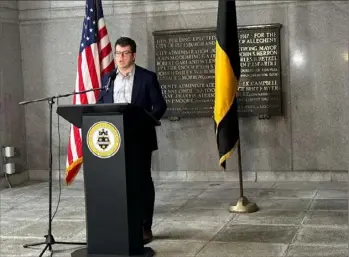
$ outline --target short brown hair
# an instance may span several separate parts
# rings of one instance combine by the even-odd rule
[[[115,48],[118,45],[123,46],[121,47],[130,46],[132,52],[135,53],[136,51],[136,44],[134,40],[128,37],[120,37],[115,43]]]

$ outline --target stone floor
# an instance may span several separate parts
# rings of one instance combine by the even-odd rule
[[[348,183],[308,183],[285,182],[245,183],[245,195],[251,201],[256,202],[260,208],[258,212],[247,214],[234,214],[227,211],[230,204],[235,204],[238,197],[239,191],[237,183],[199,182],[157,183],[156,184],[156,204],[153,231],[156,239],[149,244],[156,252],[158,257],[184,257],[189,256],[208,257],[344,257],[348,256]],[[47,231],[48,223],[48,183],[32,183],[28,185],[0,191],[1,220],[0,237],[0,257],[39,256],[43,246],[26,249],[21,246],[26,243],[41,242]],[[56,240],[81,242],[85,241],[84,193],[82,182],[76,182],[71,187],[62,186],[62,192],[58,211],[53,221],[53,234]],[[80,246],[53,245],[53,256],[68,256]],[[53,212],[56,208],[59,192],[58,182],[55,182],[53,194]],[[44,256],[50,256],[48,250]]]

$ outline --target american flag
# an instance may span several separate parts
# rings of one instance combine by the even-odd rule
[[[82,34],[79,50],[76,81],[75,88],[75,92],[80,92],[82,91],[101,87],[101,77],[115,68],[112,52],[112,49],[107,30],[104,18],[101,0],[86,0],[85,15],[83,23]],[[81,130],[73,125],[71,125],[70,132],[68,149],[66,173],[65,179],[67,184],[71,184],[78,173],[83,162],[82,149],[82,139]],[[74,95],[73,104],[95,104],[99,96],[99,90]]]

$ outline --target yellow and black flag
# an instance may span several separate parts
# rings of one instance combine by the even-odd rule
[[[221,167],[226,168],[226,161],[239,142],[239,128],[237,106],[237,94],[238,84],[240,77],[240,63],[238,37],[237,27],[236,6],[235,1],[231,0],[219,0],[218,11],[216,35],[215,77],[215,91],[214,114],[215,130],[218,149],[220,158],[219,163]]]

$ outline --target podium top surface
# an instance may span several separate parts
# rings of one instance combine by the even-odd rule
[[[122,114],[127,112],[131,112],[147,116],[149,120],[153,123],[154,126],[159,126],[161,121],[156,120],[151,114],[142,108],[132,104],[128,104],[96,104],[74,105],[62,105],[58,106],[57,110],[57,114],[64,118],[66,120],[71,123],[77,127],[82,128],[82,118],[84,114]]]

